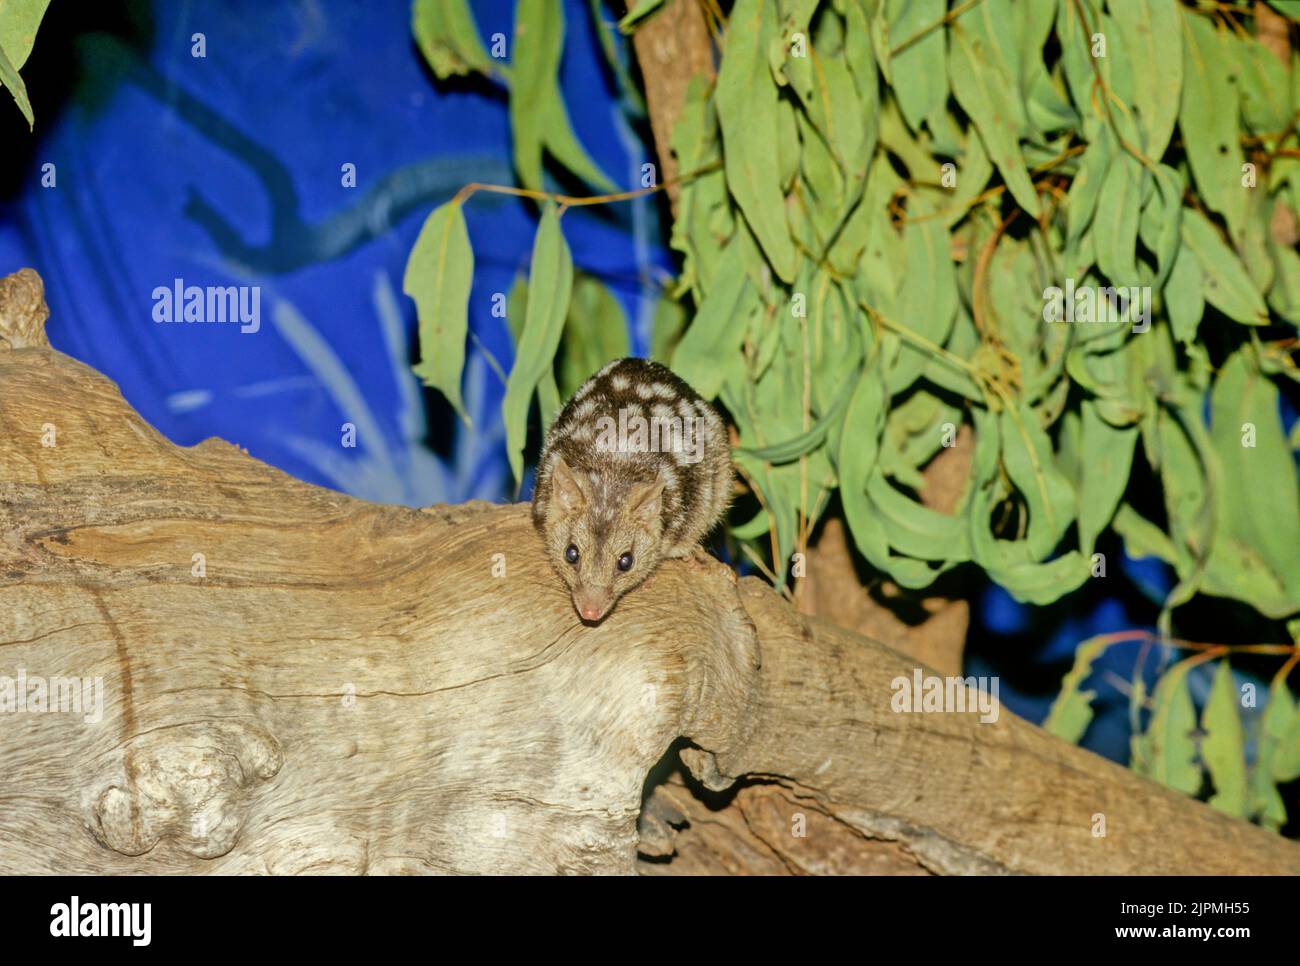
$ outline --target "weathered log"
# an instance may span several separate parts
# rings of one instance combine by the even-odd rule
[[[1298,873],[1300,846],[1215,811],[1053,737],[1004,710],[993,724],[968,713],[894,713],[892,680],[912,674],[917,662],[869,640],[795,612],[767,586],[721,565],[671,561],[594,628],[580,623],[521,506],[407,508],[373,505],[297,481],[217,439],[181,449],[147,426],[103,375],[43,345],[43,313],[26,309],[0,316],[0,708],[22,675],[27,709],[0,712],[0,872],[755,872]],[[103,711],[36,710],[39,687],[60,681],[103,681]],[[646,778],[675,741],[702,790]]]

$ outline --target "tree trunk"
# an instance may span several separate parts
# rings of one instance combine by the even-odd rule
[[[714,77],[713,52],[706,21],[698,0],[666,0],[665,5],[640,25],[631,37],[644,83],[649,120],[673,217],[676,218],[680,187],[676,182],[680,173],[677,159],[671,149],[671,132],[684,105],[689,83],[694,76],[701,74],[710,79]],[[631,9],[648,0],[636,0],[628,4]]]
[[[180,449],[145,424],[104,376],[43,345],[44,306],[32,302],[33,275],[0,284],[0,701],[0,873],[143,873],[788,871],[1202,873],[1300,873],[1300,846],[1224,815],[1050,736],[1006,711],[986,725],[973,713],[894,713],[892,682],[917,664],[889,648],[793,611],[769,587],[719,564],[670,561],[595,628],[580,623],[521,506],[470,505],[419,510],[373,505],[296,481],[217,439]],[[693,778],[665,777],[654,766],[676,742]],[[69,682],[91,686],[80,711],[71,711]]]

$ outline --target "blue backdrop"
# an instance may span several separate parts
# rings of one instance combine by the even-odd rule
[[[373,500],[411,504],[513,497],[498,413],[503,388],[485,353],[508,366],[512,347],[505,321],[490,315],[491,298],[525,269],[536,220],[530,203],[479,193],[466,215],[476,261],[465,389],[474,429],[463,429],[437,394],[423,390],[413,376],[415,307],[400,291],[405,260],[425,215],[467,181],[513,182],[505,96],[484,83],[436,84],[410,40],[408,0],[360,3],[333,0],[76,3],[54,0],[24,73],[38,118],[30,138],[11,103],[0,104],[0,273],[31,264],[46,278],[52,344],[110,376],[147,420],[180,445],[219,435],[294,476]],[[971,588],[975,609],[967,672],[1001,675],[1003,702],[1028,718],[1042,719],[1078,641],[1100,631],[1151,627],[1168,575],[1124,560],[1125,578],[1102,582],[1050,609],[1025,609],[982,580]],[[563,223],[577,263],[615,289],[627,314],[634,351],[646,351],[651,295],[670,268],[660,199],[571,211]],[[576,131],[598,164],[625,186],[636,186],[647,154],[644,124],[627,109],[601,56],[587,0],[566,0],[568,29],[561,77]],[[197,286],[254,285],[261,289],[261,329],[155,324],[152,293],[179,280]],[[1122,692],[1105,686],[1087,744],[1119,760],[1127,758],[1127,710]],[[512,0],[483,0],[474,4],[481,32],[511,34]],[[1135,649],[1118,648],[1100,664],[1097,678],[1129,675]],[[339,446],[344,423],[357,427],[356,448]],[[356,187],[345,186],[345,165],[355,165]],[[195,34],[202,34],[206,57],[194,57]],[[1111,560],[1122,560],[1120,546],[1103,546]]]

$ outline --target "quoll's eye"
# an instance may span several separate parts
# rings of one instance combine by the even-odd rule
[[[617,564],[617,568],[621,571],[625,572],[630,570],[634,564],[634,559],[631,553],[623,553],[618,559]]]
[[[576,565],[579,559],[579,551],[575,544],[571,544],[566,548],[565,555],[565,560],[571,564]]]

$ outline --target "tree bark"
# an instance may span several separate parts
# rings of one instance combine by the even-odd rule
[[[1253,8],[1257,38],[1280,62],[1289,75],[1292,68],[1290,33],[1290,20],[1271,8],[1266,0],[1256,0]],[[1279,196],[1275,199],[1270,221],[1270,233],[1273,241],[1280,246],[1286,248],[1294,247],[1300,239],[1300,229],[1295,211]],[[1277,147],[1281,148],[1287,139],[1283,137],[1277,143]],[[1264,163],[1269,163],[1266,157]]]
[[[522,506],[470,505],[419,510],[370,504],[300,482],[215,439],[181,449],[147,426],[103,375],[43,345],[43,313],[27,301],[0,299],[0,708],[23,676],[27,709],[0,712],[0,873],[27,873],[846,872],[1300,873],[1300,846],[1213,810],[1055,738],[1004,710],[993,724],[968,713],[894,713],[892,680],[912,675],[916,662],[882,645],[794,611],[766,585],[717,563],[670,561],[595,628],[579,622]],[[103,682],[102,714],[38,708],[32,682]],[[665,778],[656,766],[674,746],[691,775]]]
[[[633,33],[633,45],[643,77],[648,111],[654,141],[671,207],[672,215],[676,217],[680,187],[676,182],[679,172],[678,162],[671,149],[672,130],[682,110],[691,79],[699,73],[711,79],[714,75],[713,51],[707,24],[698,0],[667,0],[662,9],[651,14]],[[632,0],[628,7],[632,8],[647,0]]]

